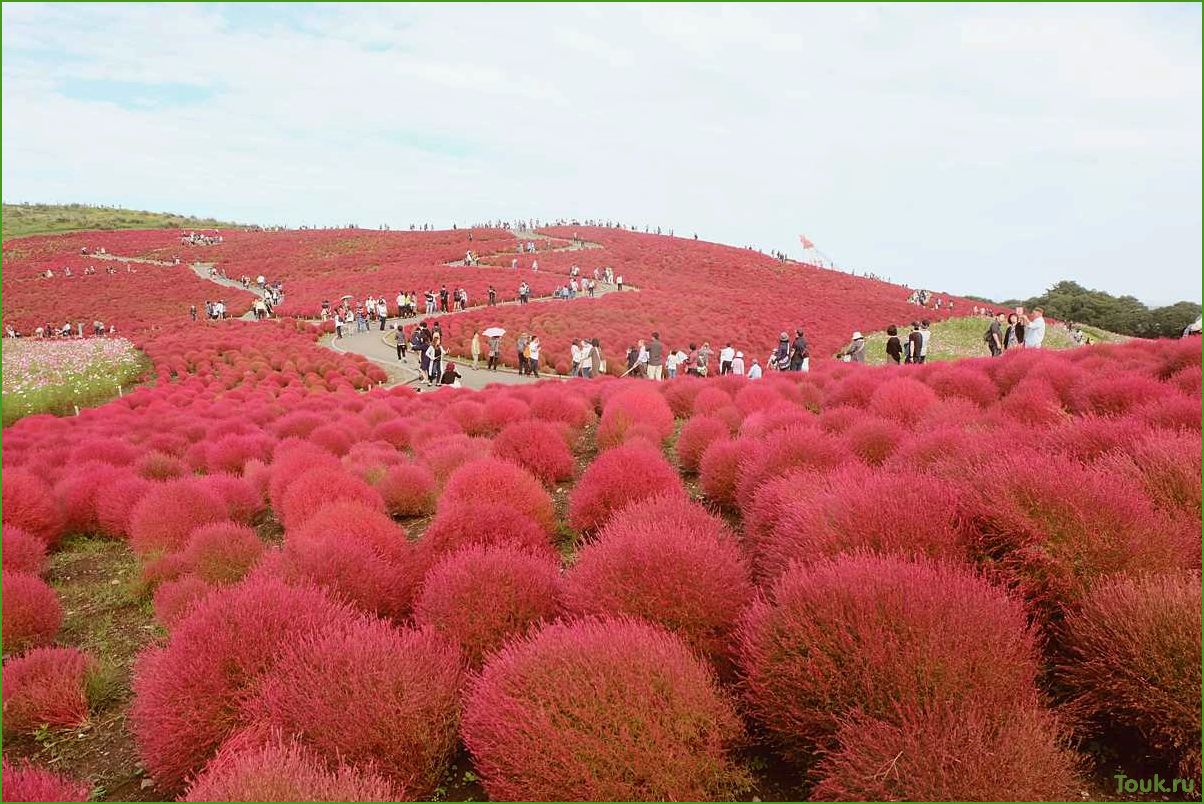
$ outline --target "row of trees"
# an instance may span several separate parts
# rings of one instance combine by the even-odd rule
[[[1182,301],[1171,305],[1151,308],[1136,298],[1128,295],[1117,297],[1103,291],[1087,289],[1073,281],[1061,281],[1051,287],[1042,295],[1023,300],[1008,300],[1002,304],[1011,307],[1023,305],[1027,309],[1042,307],[1048,315],[1060,320],[1079,322],[1120,334],[1144,338],[1177,337],[1201,314],[1201,304],[1193,302]]]

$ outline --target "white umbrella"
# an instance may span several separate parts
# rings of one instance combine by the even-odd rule
[[[350,294],[348,294],[341,297],[341,300],[349,300],[355,298]]]
[[[501,337],[506,333],[506,329],[499,327],[491,327],[484,330],[483,333],[486,337]]]

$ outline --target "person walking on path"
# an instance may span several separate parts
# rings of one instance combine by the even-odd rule
[[[475,371],[478,367],[481,350],[480,336],[479,332],[474,331],[470,349],[473,362],[473,368]]]
[[[488,306],[496,306],[496,291],[493,285],[488,285]]]
[[[529,365],[530,374],[539,378],[540,343],[537,336],[533,335],[528,343]]]
[[[344,323],[341,317],[336,315],[334,323],[335,327],[335,335],[336,339],[343,339],[343,333]]]
[[[386,323],[388,315],[387,305],[383,296],[377,301],[377,315],[380,321],[380,331],[383,332],[386,330]]]
[[[651,341],[647,346],[648,361],[647,366],[647,374],[648,378],[654,381],[661,381],[665,355],[665,350],[658,331],[653,331]]]
[[[529,341],[529,337],[527,333],[522,333],[516,341],[516,348],[517,352],[519,375],[526,375],[528,372],[528,355],[527,346]]]
[[[439,311],[445,313],[449,312],[449,293],[446,285],[441,285],[439,293]]]
[[[489,351],[487,367],[489,371],[497,371],[500,352],[500,336],[491,336],[489,339]]]
[[[404,361],[406,360],[407,341],[403,327],[400,323],[394,324],[397,359]]]
[[[442,359],[444,351],[441,345],[441,339],[437,336],[435,336],[428,347],[426,353],[428,364],[428,384],[432,385],[437,383],[441,377],[442,369]]]
[[[595,338],[590,341],[590,357],[589,355],[590,365],[591,377],[599,376],[603,368],[604,362],[602,356],[599,339]]]
[[[921,338],[920,363],[925,363],[929,349],[929,344],[931,336],[930,327],[930,323],[928,319],[921,320],[921,328],[920,332]]]

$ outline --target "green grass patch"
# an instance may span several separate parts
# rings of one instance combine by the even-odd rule
[[[984,337],[990,323],[989,319],[978,317],[960,317],[932,323],[927,362],[936,362],[990,356]],[[1070,332],[1061,324],[1047,322],[1047,330],[1043,348],[1059,350],[1077,347]],[[867,364],[883,364],[887,362],[885,347],[887,336],[884,331],[867,333]],[[1082,326],[1083,332],[1094,343],[1111,343],[1125,341],[1126,337],[1088,326]],[[899,337],[904,341],[911,329],[909,324],[899,324]]]
[[[241,225],[208,218],[81,204],[6,204],[2,208],[1,226],[3,239],[38,234],[58,233],[86,230],[146,229],[153,228],[241,228]]]

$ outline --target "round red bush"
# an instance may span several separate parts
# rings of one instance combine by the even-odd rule
[[[584,533],[592,533],[602,526],[613,513],[630,505],[642,503],[661,495],[685,497],[686,491],[678,474],[657,449],[638,443],[632,443],[613,448],[599,455],[587,469],[571,495],[569,503],[569,517],[572,527]]]
[[[187,570],[206,582],[218,585],[234,583],[241,579],[256,564],[265,549],[255,531],[246,526],[228,522],[221,522],[201,526],[192,532],[183,553],[183,560]]]
[[[495,458],[482,458],[462,465],[448,478],[439,507],[455,502],[470,504],[503,503],[516,509],[538,524],[547,532],[553,532],[555,525],[554,511],[551,498],[540,482],[526,470],[511,462]]]
[[[52,486],[34,475],[19,469],[5,469],[3,479],[0,504],[4,526],[20,528],[44,542],[49,549],[56,546],[62,534],[65,523],[64,516],[58,508]]]
[[[564,605],[569,612],[585,615],[629,615],[657,623],[675,633],[699,653],[723,665],[728,657],[732,632],[742,609],[751,601],[754,591],[734,537],[721,521],[684,497],[674,495],[647,500],[613,515],[594,541],[585,545],[565,579]]]
[[[88,705],[85,689],[87,675],[95,663],[91,657],[73,647],[44,647],[34,649],[5,663],[3,669],[3,725],[5,732],[14,733],[31,732],[46,724],[55,727],[71,727],[83,723],[87,719]]]
[[[236,521],[250,523],[267,508],[262,491],[247,477],[222,473],[218,473],[199,478],[200,482],[207,486],[223,500],[227,507],[228,515]]]
[[[182,800],[191,802],[238,801],[277,802],[313,801],[320,802],[372,802],[409,800],[413,798],[378,774],[340,763],[331,763],[296,740],[271,739],[257,743],[235,737],[226,745],[191,784]]]
[[[504,502],[473,504],[460,502],[454,503],[442,502],[437,514],[417,544],[421,564],[428,569],[440,558],[469,545],[488,546],[511,546],[534,554],[556,558],[557,553],[546,532],[527,516]]]
[[[176,625],[164,647],[146,650],[135,663],[130,723],[143,764],[161,792],[179,791],[187,779],[196,774],[227,738],[243,724],[242,710],[247,696],[275,664],[282,650],[310,633],[321,632],[355,616],[353,610],[338,604],[314,587],[290,586],[270,578],[255,578],[218,591],[197,602]]]
[[[754,542],[754,558],[759,574],[767,578],[775,578],[794,561],[807,562],[861,549],[879,553],[912,557],[925,556],[955,560],[969,558],[969,540],[960,505],[964,495],[972,493],[953,481],[920,474],[893,474],[853,464],[824,477],[793,476],[799,484],[811,484],[814,488],[801,490],[793,499],[784,499],[775,513],[773,527]]]
[[[389,513],[396,516],[412,517],[425,515],[433,511],[437,494],[435,478],[432,472],[423,465],[414,463],[402,463],[388,468],[376,485],[376,489],[383,499]]]
[[[281,577],[291,582],[307,581],[316,584],[335,598],[351,604],[365,611],[397,619],[405,618],[410,609],[414,593],[416,568],[409,562],[397,563],[376,549],[372,543],[356,534],[353,526],[349,524],[344,528],[350,531],[318,535],[311,538],[288,538],[280,555],[278,571]]]
[[[928,386],[918,380],[907,377],[894,377],[878,384],[871,396],[868,406],[870,411],[884,418],[894,420],[905,426],[914,426],[923,416],[928,407],[936,403],[938,399],[936,393]]]
[[[1072,694],[1071,707],[1094,732],[1102,731],[1108,736],[1140,734],[1152,752],[1171,758],[1179,773],[1193,779],[1200,773],[1201,591],[1199,575],[1187,574],[1176,576],[1113,577],[1093,588],[1066,622],[1067,657],[1059,669],[1060,678]]]
[[[370,764],[416,799],[425,799],[434,792],[455,751],[462,679],[461,660],[456,647],[430,630],[400,629],[380,620],[363,618],[303,638],[285,650],[278,664],[262,681],[257,695],[246,707],[253,724],[293,735],[325,758],[361,765]]]
[[[889,458],[906,438],[906,432],[900,427],[888,421],[870,418],[863,418],[848,428],[844,434],[844,438],[853,454],[866,464],[873,466],[879,466]]]
[[[129,523],[130,544],[134,551],[144,556],[179,550],[185,545],[188,537],[199,526],[228,519],[228,509],[223,500],[198,478],[185,478],[156,484],[143,496],[130,514]]]
[[[636,620],[585,620],[549,625],[529,636],[509,643],[494,655],[471,684],[464,710],[462,734],[487,791],[493,800],[725,800],[740,794],[748,780],[730,754],[743,738],[742,724],[733,707],[719,689],[712,673],[679,639],[657,627]]]
[[[13,572],[24,572],[40,576],[46,568],[46,543],[17,526],[10,526],[6,524],[3,528],[0,556],[2,556],[3,570]]]
[[[129,477],[119,481],[96,500],[97,520],[102,532],[107,535],[118,538],[125,538],[128,534],[130,517],[134,509],[144,496],[157,484],[140,477]]]
[[[3,800],[15,802],[87,802],[92,792],[89,785],[26,762],[21,764],[10,764],[8,758],[2,760]]]
[[[287,487],[281,504],[276,513],[286,528],[294,528],[301,525],[321,509],[335,502],[354,502],[371,509],[384,512],[385,508],[383,499],[373,488],[341,467],[312,469],[300,475]]]
[[[184,576],[165,580],[156,587],[152,600],[152,605],[156,620],[166,628],[170,630],[187,615],[193,605],[214,590],[214,586],[193,575]]]
[[[27,573],[4,570],[2,574],[3,605],[0,626],[2,633],[0,637],[6,654],[18,654],[29,648],[52,643],[62,624],[63,612],[58,596],[48,584],[37,576]]]
[[[739,633],[740,659],[747,704],[790,759],[803,760],[817,748],[830,747],[840,724],[851,716],[863,715],[891,722],[900,705],[924,708],[939,703],[987,712],[1002,711],[1035,701],[1036,649],[1021,606],[1000,590],[960,565],[853,554],[792,567],[775,582],[770,593],[746,610]]]
[[[818,781],[810,796],[816,801],[1066,801],[1078,798],[1082,787],[1076,773],[1078,763],[1054,717],[1032,705],[1001,712],[939,708],[930,712],[904,706],[894,722],[857,715],[841,726],[835,739],[836,747],[824,756],[814,773]]]
[[[756,443],[753,439],[741,438],[737,439],[725,438],[717,438],[702,453],[699,463],[699,477],[702,488],[707,498],[717,504],[729,509],[736,509],[737,501],[736,486],[740,461],[751,444]]]
[[[711,416],[697,416],[688,420],[681,429],[676,444],[676,451],[679,463],[683,471],[696,472],[704,452],[713,442],[730,436],[730,429],[721,419]]]
[[[470,666],[479,668],[487,654],[498,648],[510,637],[525,634],[531,626],[545,619],[551,620],[557,613],[560,576],[558,565],[550,558],[507,545],[488,547],[470,545],[445,557],[428,572],[414,607],[414,621],[421,626],[429,626],[458,644]]]
[[[608,449],[624,442],[635,427],[650,428],[658,443],[668,438],[674,430],[674,416],[669,404],[654,388],[635,387],[621,391],[613,396],[606,402],[597,431],[596,438],[599,449]]]
[[[493,439],[493,454],[499,458],[511,461],[529,471],[545,485],[550,487],[561,481],[571,478],[575,469],[574,457],[566,441],[564,426],[534,421],[524,421],[508,425]]]

